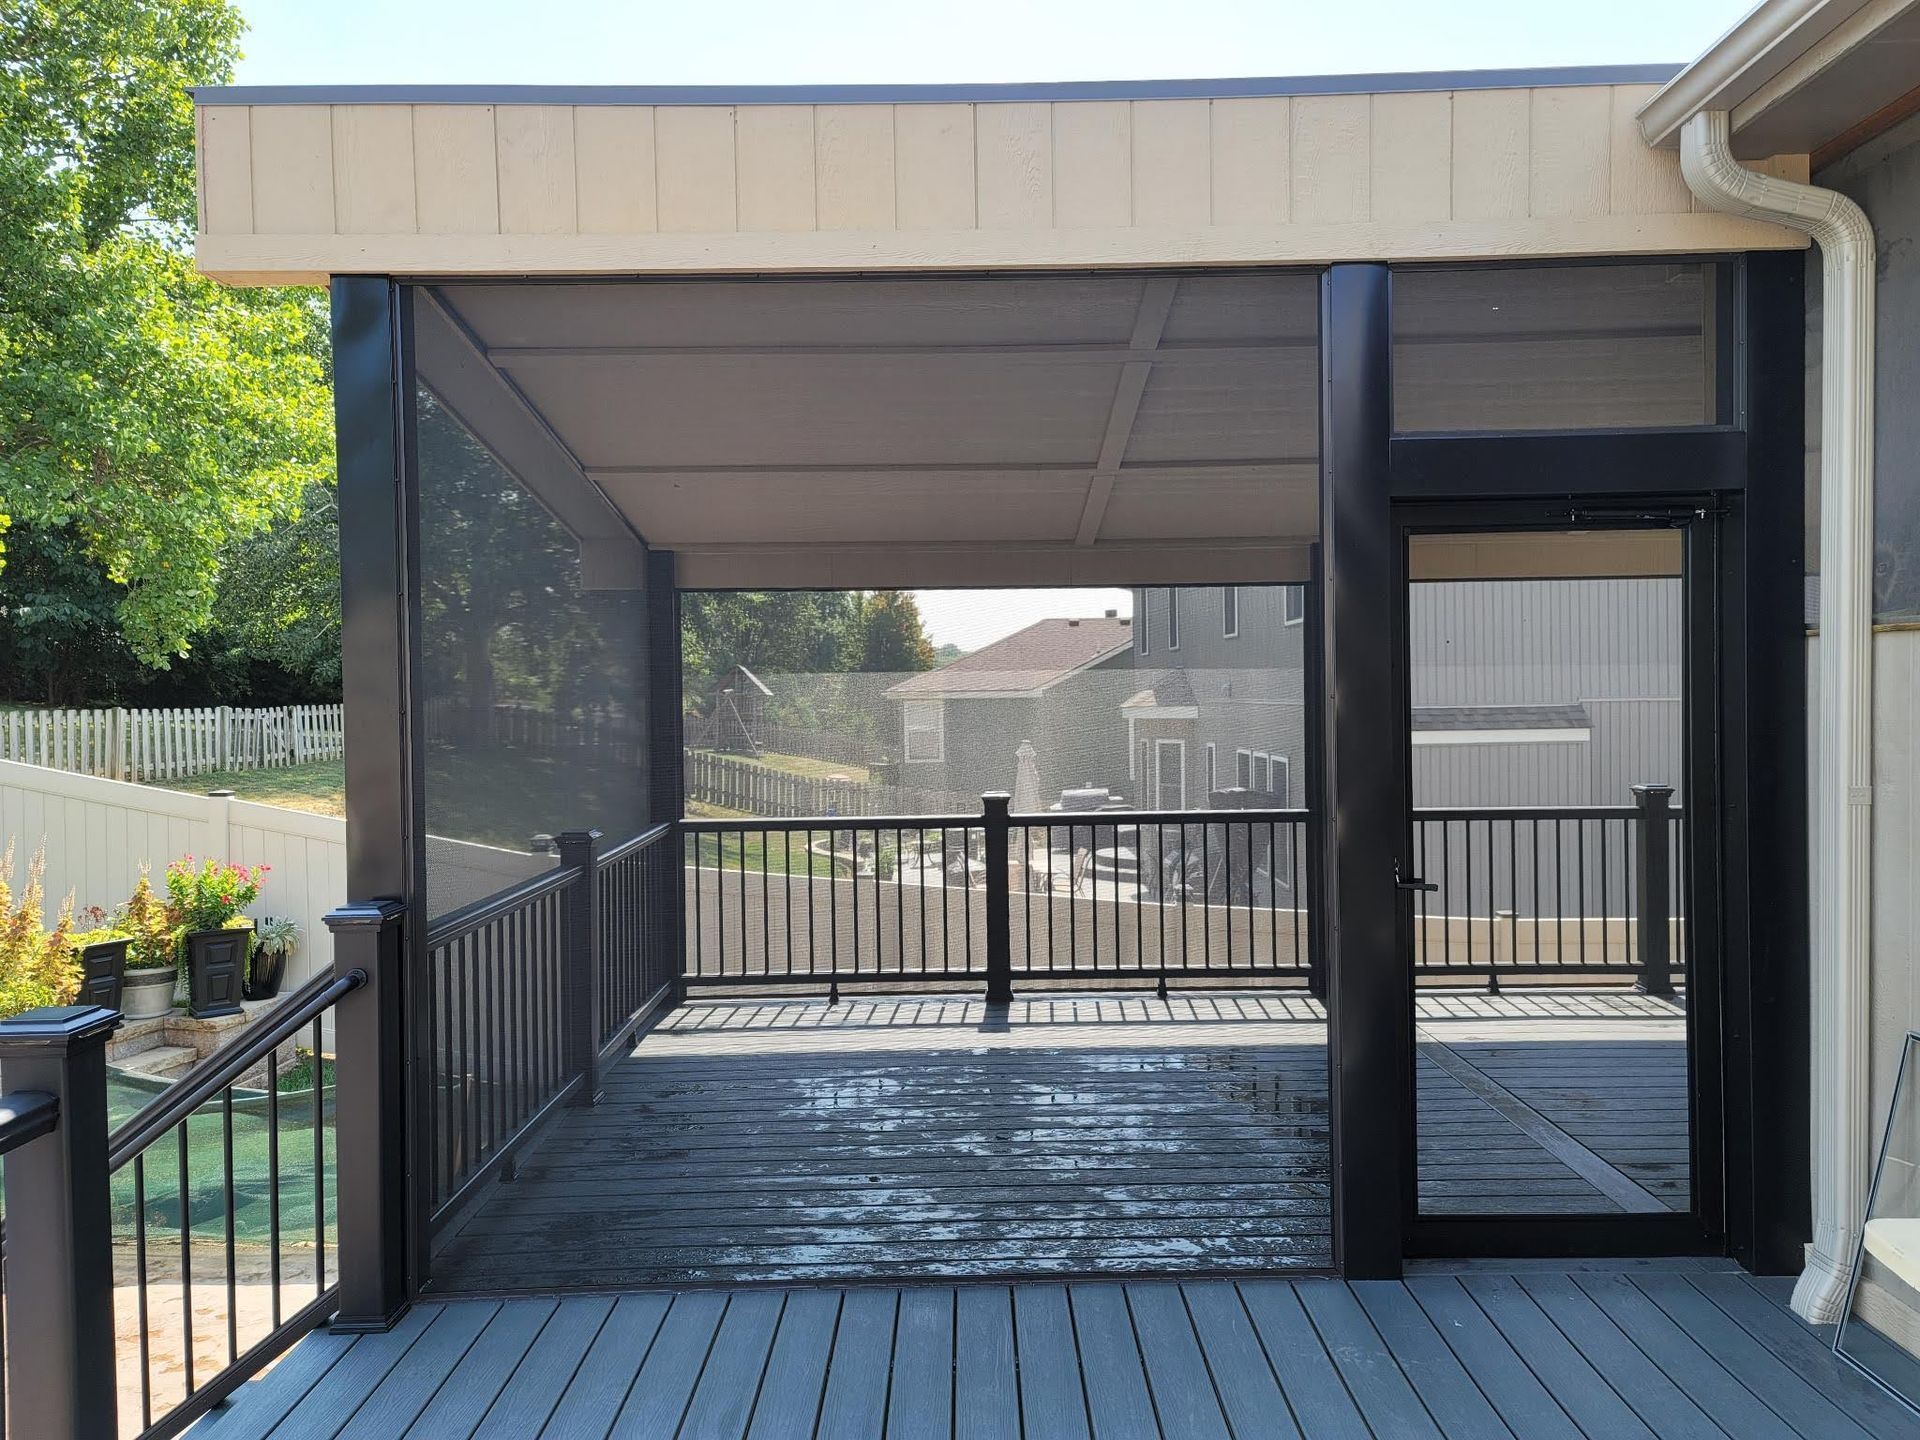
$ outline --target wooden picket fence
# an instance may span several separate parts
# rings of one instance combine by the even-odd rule
[[[143,782],[175,779],[218,771],[267,769],[343,756],[343,706],[322,704],[261,708],[211,707],[155,709],[21,709],[0,711],[0,759],[104,778]]]
[[[684,770],[686,799],[755,816],[787,818],[832,815],[854,817],[965,813],[980,800],[948,792],[798,775],[748,760],[707,751],[687,750]]]

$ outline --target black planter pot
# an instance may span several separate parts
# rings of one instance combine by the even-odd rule
[[[186,936],[190,1014],[197,1018],[211,1018],[240,1012],[243,995],[249,944],[253,933],[248,927],[188,932]]]
[[[76,1004],[95,1005],[117,1011],[121,1010],[126,961],[130,941],[123,939],[89,944],[81,949],[82,980]]]
[[[262,1000],[275,998],[283,981],[287,955],[283,948],[272,952],[256,950],[248,967],[244,990],[245,999]]]

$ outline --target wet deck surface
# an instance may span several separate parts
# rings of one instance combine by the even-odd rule
[[[1584,1270],[1486,1268],[1351,1285],[1324,1279],[680,1291],[456,1301],[416,1306],[389,1334],[357,1337],[318,1332],[193,1431],[196,1440],[507,1437],[854,1440],[1119,1440],[1782,1440],[1916,1440],[1920,1422],[1854,1371],[1784,1309],[1785,1284],[1696,1265],[1651,1263]]]
[[[677,1011],[609,1074],[602,1104],[559,1117],[519,1170],[461,1219],[435,1259],[436,1289],[454,1295],[665,1285],[1273,1272],[1331,1266],[1325,1023],[1319,1006],[1301,994],[1185,996],[1022,998],[1002,1017],[967,998],[693,1003]],[[1627,997],[1566,996],[1422,998],[1420,1191],[1427,1211],[1556,1213],[1686,1208],[1684,1064],[1677,1011]]]

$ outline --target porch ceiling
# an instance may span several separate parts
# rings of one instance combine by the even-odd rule
[[[1317,524],[1317,282],[1311,275],[981,277],[447,285],[436,293],[485,356],[647,543],[681,553],[682,585],[850,585],[1300,578]]]

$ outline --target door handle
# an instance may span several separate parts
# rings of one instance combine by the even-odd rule
[[[1408,892],[1436,892],[1439,888],[1437,883],[1427,882],[1418,877],[1403,877],[1400,872],[1400,865],[1397,859],[1394,866],[1394,883],[1397,890]]]

